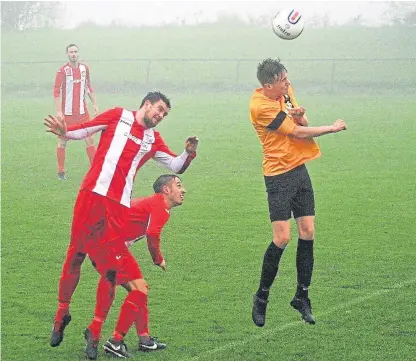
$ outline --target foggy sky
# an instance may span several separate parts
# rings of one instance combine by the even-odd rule
[[[73,28],[83,22],[89,21],[101,25],[108,25],[113,22],[120,25],[132,26],[137,25],[151,25],[160,26],[167,23],[184,20],[186,24],[192,24],[203,21],[215,21],[219,14],[234,14],[243,20],[247,20],[249,16],[254,17],[270,14],[271,16],[283,8],[295,8],[303,12],[306,21],[315,14],[323,15],[328,14],[331,24],[341,24],[347,22],[360,13],[366,24],[375,26],[380,25],[382,16],[388,7],[387,2],[351,1],[246,1],[200,1],[196,0],[190,1],[143,1],[64,1],[66,12],[61,24],[62,28]]]

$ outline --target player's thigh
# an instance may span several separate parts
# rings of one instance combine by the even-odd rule
[[[292,199],[292,203],[291,206],[293,213],[294,218],[296,219],[300,217],[311,216],[315,216],[315,204],[314,193],[312,183],[309,175],[305,165],[298,168],[297,181],[296,193]]]
[[[74,208],[71,230],[71,243],[77,246],[83,252],[87,253],[89,248],[94,246],[104,239],[106,239],[106,235],[109,231],[109,225],[107,224],[108,214],[112,211],[106,207],[107,198],[97,194],[88,190],[80,190]],[[115,217],[117,217],[117,212],[115,212]]]
[[[113,247],[100,246],[90,250],[89,256],[94,266],[101,276],[106,277],[111,282],[117,285],[125,284],[135,280],[142,279],[143,277],[140,267],[137,261],[125,245],[121,245]]]
[[[122,284],[129,292],[135,290],[139,291],[147,295],[148,293],[148,285],[146,281],[142,278],[138,278],[140,279],[135,279],[126,283]]]
[[[292,172],[288,172],[283,174],[274,176],[266,176],[264,177],[267,194],[270,222],[283,221],[288,221],[291,217],[292,211],[291,206],[292,202],[292,198],[296,194],[296,190],[293,179]]]

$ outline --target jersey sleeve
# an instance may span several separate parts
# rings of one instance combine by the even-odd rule
[[[159,136],[156,145],[157,149],[153,157],[153,159],[162,164],[166,167],[171,171],[177,174],[183,174],[189,166],[192,161],[196,156],[196,151],[189,155],[185,150],[178,156],[173,152],[169,148],[164,141],[162,137]]]
[[[53,91],[53,94],[54,98],[58,98],[60,96],[62,84],[64,79],[64,74],[62,70],[63,69],[59,69],[56,75],[55,80]]]
[[[169,212],[164,207],[160,207],[160,203],[157,207],[157,205],[152,206],[152,210],[150,216],[148,226],[146,231],[147,243],[148,249],[151,255],[154,264],[160,264],[164,259],[160,249],[160,239],[162,230],[169,218]]]
[[[292,134],[296,126],[296,125],[288,114],[281,109],[280,105],[260,105],[257,111],[257,115],[255,123],[266,128],[271,131],[277,131],[283,134],[287,135]]]
[[[79,139],[83,139],[99,131],[105,130],[111,123],[120,119],[123,108],[112,108],[100,114],[91,120],[86,122],[77,124],[71,125],[67,127],[67,132],[65,135],[65,139],[71,139],[75,140]]]

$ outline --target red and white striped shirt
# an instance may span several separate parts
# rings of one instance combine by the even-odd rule
[[[185,151],[179,156],[172,152],[165,143],[159,132],[144,128],[135,120],[136,112],[117,107],[106,111],[90,121],[68,126],[65,138],[70,139],[83,139],[96,132],[101,131],[101,136],[93,162],[80,188],[86,189],[107,197],[130,208],[130,203],[134,179],[139,168],[151,158],[159,162],[175,173],[181,174],[186,170],[196,153],[190,155]]]
[[[70,115],[77,116],[85,114],[87,112],[86,97],[87,92],[93,93],[93,91],[90,80],[89,67],[82,63],[78,63],[78,67],[74,67],[67,63],[59,69],[56,75],[53,93],[55,98],[59,97],[62,90],[62,111],[64,115]]]

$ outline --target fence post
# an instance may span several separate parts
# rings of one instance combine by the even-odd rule
[[[332,59],[331,75],[330,86],[330,94],[333,94],[334,92],[335,73],[335,68],[336,60],[334,59]]]
[[[147,63],[147,68],[146,72],[147,70],[146,77],[146,84],[149,84],[150,70],[151,60],[149,59]]]
[[[236,79],[235,83],[236,87],[237,88],[239,80],[239,72],[240,64],[240,60],[237,60],[236,78]]]

